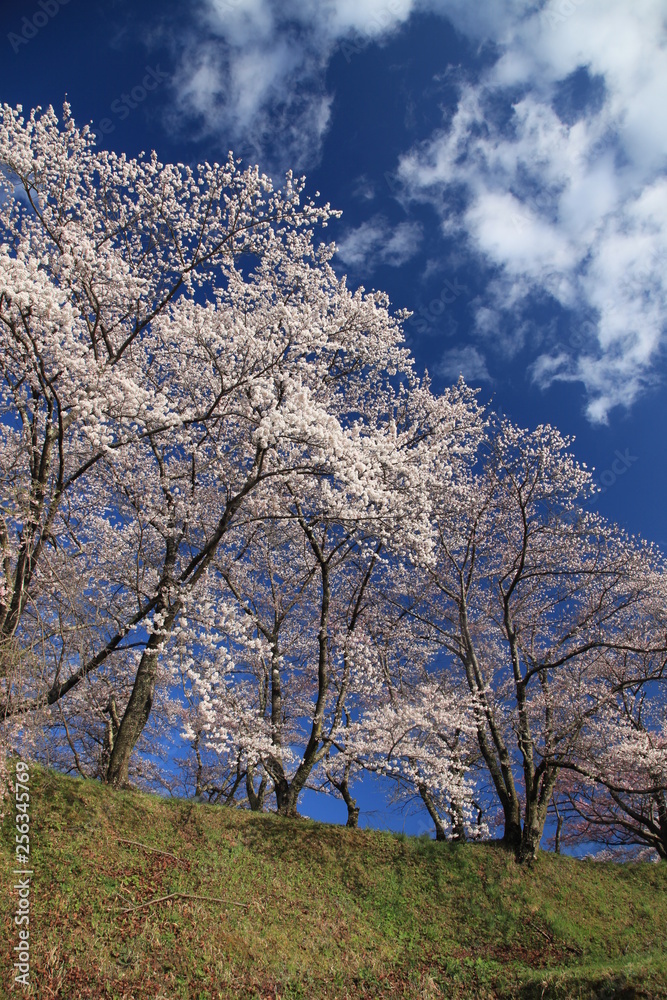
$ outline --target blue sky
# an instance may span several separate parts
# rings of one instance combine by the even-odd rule
[[[344,212],[328,231],[339,247],[337,266],[351,284],[386,289],[395,305],[415,311],[405,330],[420,370],[428,367],[437,389],[462,374],[499,410],[525,427],[549,421],[577,439],[573,449],[605,488],[594,503],[601,512],[667,548],[664,495],[667,483],[665,399],[667,294],[667,15],[666,0],[475,0],[195,0],[187,4],[161,1],[5,0],[0,13],[0,95],[10,104],[61,106],[67,96],[78,124],[93,121],[102,145],[132,155],[155,148],[163,161],[221,160],[230,148],[278,180],[287,167],[308,176],[308,189]]]

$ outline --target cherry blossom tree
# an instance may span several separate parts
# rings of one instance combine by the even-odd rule
[[[479,423],[470,392],[462,385],[441,398],[433,397],[427,384],[410,383],[408,393],[364,381],[358,388],[353,404],[358,412],[368,414],[376,428],[373,451],[357,467],[369,482],[359,502],[345,480],[294,474],[272,489],[270,495],[256,494],[253,499],[254,518],[237,546],[240,556],[222,546],[215,567],[244,614],[254,624],[261,648],[250,672],[254,680],[238,684],[233,677],[219,685],[219,666],[198,659],[198,675],[192,679],[211,695],[210,735],[242,747],[250,782],[247,793],[252,804],[251,773],[258,765],[271,781],[279,813],[294,815],[300,791],[315,779],[315,770],[323,768],[348,804],[349,815],[355,817],[355,806],[349,795],[349,757],[340,772],[332,755],[345,714],[346,701],[366,671],[374,654],[367,625],[371,611],[367,594],[387,545],[397,552],[425,552],[430,542],[428,512],[421,501],[423,478],[444,467],[446,451],[453,456],[466,453],[479,436]],[[381,477],[370,464],[381,461]]]
[[[304,198],[304,182],[288,174],[279,191],[257,168],[242,170],[231,154],[223,164],[162,164],[155,153],[135,159],[96,149],[92,133],[76,127],[69,110],[23,113],[4,105],[0,117],[0,704],[5,739],[27,741],[48,759],[119,786],[131,780],[160,781],[146,751],[181,728],[191,745],[185,772],[197,794],[261,809],[270,800],[284,815],[294,815],[302,789],[327,780],[346,801],[351,823],[359,813],[349,785],[360,767],[391,775],[424,802],[441,837],[479,831],[479,803],[493,795],[503,813],[505,841],[523,858],[534,858],[558,783],[583,824],[665,850],[664,723],[654,685],[665,677],[665,571],[659,552],[584,509],[593,478],[569,453],[570,442],[549,426],[527,431],[491,420],[485,428],[473,394],[462,383],[439,395],[416,374],[402,338],[402,319],[381,292],[351,291],[330,266],[335,247],[315,241],[333,211]]]
[[[663,680],[621,687],[616,700],[591,725],[569,770],[565,773],[560,794],[561,806],[568,821],[562,839],[565,844],[597,843],[618,851],[620,856],[643,849],[655,852],[660,859],[667,860],[667,725],[665,709]],[[659,665],[649,662],[644,664],[644,672],[649,678],[663,673]]]
[[[244,795],[247,772],[240,752],[230,751],[217,754],[207,745],[205,727],[206,721],[199,697],[190,685],[183,682],[168,700],[171,726],[168,735],[159,745],[162,753],[168,743],[172,753],[173,768],[162,768],[155,774],[154,783],[158,790],[180,797],[193,797],[199,801],[228,806],[243,806],[246,800]],[[154,710],[151,714],[151,721],[155,714]]]
[[[358,809],[349,789],[350,781],[364,771],[390,779],[393,801],[421,800],[435,824],[437,839],[462,839],[480,834],[479,823],[472,822],[473,812],[479,820],[479,809],[473,805],[473,781],[470,776],[474,731],[470,702],[451,689],[446,678],[433,676],[439,646],[423,636],[407,610],[404,599],[415,583],[415,566],[406,558],[401,558],[388,547],[378,560],[377,571],[369,581],[363,657],[346,705],[344,722],[334,742],[338,753],[326,767],[326,777],[348,806],[348,825],[356,825]]]
[[[322,510],[332,498],[378,522],[407,508],[428,438],[456,448],[478,421],[466,397],[436,401],[414,377],[397,318],[381,293],[350,292],[328,264],[334,248],[314,245],[313,226],[325,223],[332,211],[302,200],[303,184],[288,176],[281,192],[254,168],[242,172],[233,160],[196,168],[161,163],[155,154],[134,160],[96,149],[87,128],[78,131],[66,106],[60,123],[52,109],[23,118],[20,109],[4,107],[0,124],[2,250],[0,257],[0,331],[3,366],[0,540],[4,574],[0,603],[4,663],[32,647],[35,632],[46,629],[51,641],[45,661],[5,673],[4,716],[55,705],[113,658],[122,659],[135,650],[131,692],[112,731],[107,780],[118,786],[128,780],[130,757],[152,708],[160,654],[186,612],[205,599],[217,600],[209,570],[223,540],[254,494],[278,489],[294,475],[319,482]],[[86,583],[64,616],[59,605],[58,574],[66,572]],[[405,543],[417,548],[429,539],[424,512],[413,511]],[[396,416],[409,398],[413,423],[397,432]],[[416,421],[418,406],[430,410],[428,426]]]
[[[648,652],[665,653],[664,574],[659,553],[580,507],[592,487],[590,474],[567,452],[569,442],[549,426],[526,432],[505,423],[491,429],[477,468],[470,467],[454,487],[434,497],[437,559],[425,567],[421,586],[416,589],[411,613],[450,656],[462,689],[467,688],[475,714],[478,744],[504,817],[504,840],[523,858],[535,857],[560,769],[574,761],[583,733],[629,683],[636,683],[635,661]],[[630,673],[618,678],[611,665],[623,655]]]
[[[353,783],[359,776],[363,769],[361,765],[350,752],[351,748],[350,729],[351,720],[349,711],[347,707],[343,710],[343,720],[337,736],[336,754],[332,756],[330,749],[323,763],[324,781],[315,790],[322,792],[332,792],[337,797],[342,799],[347,809],[347,817],[346,826],[350,828],[358,828],[360,809],[352,792]]]
[[[404,796],[419,795],[435,826],[437,840],[462,840],[479,835],[480,829],[474,784],[466,764],[467,751],[466,742],[471,736],[472,720],[456,691],[449,690],[437,679],[425,678],[419,683],[402,685],[401,691],[384,692],[385,697],[376,697],[376,705],[368,709],[351,728],[343,759],[350,758],[369,771],[394,780]]]
[[[211,287],[213,274],[243,253],[260,253],[277,237],[275,222],[291,217],[296,227],[310,218],[327,218],[327,209],[299,208],[299,186],[288,181],[286,194],[273,195],[268,180],[249,170],[242,174],[231,159],[223,166],[204,165],[198,172],[150,160],[134,161],[96,150],[87,129],[77,131],[66,105],[61,129],[52,109],[23,121],[20,111],[4,106],[0,129],[0,165],[4,168],[0,220],[4,239],[0,260],[0,312],[3,370],[3,467],[8,486],[0,538],[4,556],[2,627],[4,637],[15,634],[44,547],[52,539],[63,500],[93,466],[127,443],[202,416],[175,387],[165,394],[160,384],[166,373],[159,357],[165,342],[153,335],[152,323],[183,293]]]
[[[47,620],[54,618],[54,583],[44,556],[50,543],[64,554],[106,551],[118,525],[107,513],[122,501],[125,483],[143,469],[144,489],[149,465],[164,465],[165,437],[173,450],[190,447],[190,474],[196,476],[197,445],[217,394],[226,392],[215,373],[215,344],[200,339],[197,352],[185,335],[169,343],[156,323],[161,317],[172,330],[177,317],[163,315],[179,301],[227,280],[226,265],[244,254],[258,254],[283,239],[279,225],[294,229],[314,218],[325,220],[329,210],[299,205],[300,186],[288,178],[285,194],[274,194],[268,179],[252,171],[240,172],[231,158],[225,165],[205,165],[197,171],[159,163],[156,156],[138,162],[95,150],[91,135],[75,128],[66,105],[61,129],[52,109],[24,120],[19,111],[4,107],[0,129],[0,163],[4,168],[0,220],[4,236],[0,264],[0,335],[2,339],[2,505],[0,525],[4,577],[0,593],[0,621],[5,652],[27,647],[20,626],[27,606]],[[65,653],[57,657],[50,686],[40,685],[28,702],[7,692],[5,712],[56,701],[115,651],[128,631],[157,609],[161,598],[155,593],[111,624],[105,641],[64,679],[60,667],[72,659]],[[198,377],[196,360],[209,366],[197,400],[171,362],[186,359]],[[72,532],[79,513],[95,501],[103,515],[93,532]],[[143,506],[143,522],[135,532],[151,522],[152,513]],[[242,373],[230,363],[230,383]],[[174,558],[163,559],[163,577]],[[248,357],[250,372],[257,355]],[[162,509],[170,499],[160,496]]]
[[[264,805],[264,796],[252,785],[257,769],[270,781],[278,813],[295,816],[299,795],[325,760],[329,766],[334,740],[343,719],[346,697],[352,684],[365,609],[365,593],[381,546],[349,515],[345,524],[330,519],[315,509],[320,487],[296,494],[296,483],[288,482],[282,499],[282,517],[277,517],[276,497],[271,498],[274,518],[251,522],[238,536],[237,546],[222,548],[214,566],[224,582],[227,599],[233,598],[246,623],[252,626],[256,655],[247,657],[253,642],[236,643],[235,663],[225,671],[218,659],[206,660],[199,656],[190,672],[191,680],[207,699],[209,746],[238,751],[245,762],[248,798],[254,809]]]

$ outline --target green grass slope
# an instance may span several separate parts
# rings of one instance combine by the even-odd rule
[[[28,996],[69,1000],[264,1000],[358,998],[553,998],[578,997],[667,998],[667,865],[612,866],[543,854],[531,870],[520,869],[502,850],[491,845],[443,845],[427,840],[257,815],[131,792],[115,793],[95,782],[69,779],[34,767],[31,776],[31,846],[33,858],[30,989],[11,989],[16,896],[13,892],[13,813],[10,806],[2,827],[3,880],[0,997]]]

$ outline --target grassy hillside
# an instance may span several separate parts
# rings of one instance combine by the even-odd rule
[[[31,779],[32,847],[34,858],[31,990],[11,994],[72,1000],[166,1000],[377,998],[444,998],[667,997],[667,865],[615,866],[542,855],[532,871],[521,870],[498,847],[443,845],[427,840],[262,816],[135,793],[113,793],[97,783],[77,781],[34,768]],[[2,850],[3,873],[0,996],[10,996],[15,897],[12,893],[12,814],[3,823]],[[139,905],[165,895],[172,897],[145,907]]]

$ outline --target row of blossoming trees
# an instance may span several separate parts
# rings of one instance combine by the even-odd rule
[[[439,396],[415,372],[402,339],[402,315],[390,313],[385,295],[349,290],[330,265],[334,248],[314,240],[333,212],[306,199],[292,175],[277,192],[267,177],[234,161],[191,168],[97,150],[87,129],[77,130],[66,105],[61,122],[51,109],[28,116],[5,105],[0,118],[0,361],[2,377],[0,435],[0,674],[4,741],[53,764],[121,786],[129,781],[174,785],[172,734],[180,732],[191,750],[182,763],[192,790],[211,799],[294,815],[304,788],[328,789],[345,799],[351,826],[358,818],[353,782],[363,770],[392,777],[400,794],[421,797],[440,838],[487,835],[497,827],[520,858],[535,856],[552,803],[570,815],[569,831],[593,841],[647,845],[667,857],[667,744],[662,688],[667,642],[664,565],[657,550],[585,510],[594,486],[555,429],[521,430],[484,412],[463,382]]]

